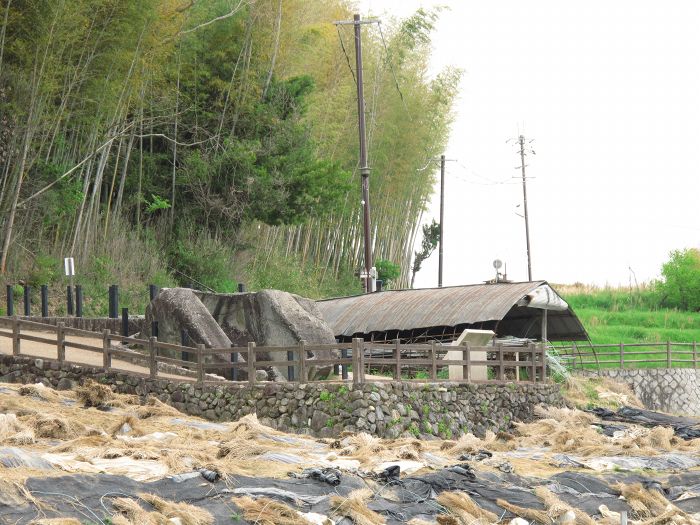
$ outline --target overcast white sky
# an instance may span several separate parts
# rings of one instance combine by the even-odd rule
[[[700,2],[677,0],[670,2],[592,0],[584,4],[568,0],[470,1],[444,0],[360,0],[362,15],[407,16],[419,7],[445,5],[434,39],[433,69],[452,64],[465,70],[446,157],[459,160],[447,164],[445,228],[445,286],[477,282],[493,277],[492,261],[497,257],[507,263],[509,279],[527,279],[524,225],[522,214],[522,187],[517,180],[519,160],[515,145],[505,142],[523,132],[537,153],[528,159],[528,186],[533,278],[558,283],[629,284],[631,266],[640,282],[656,278],[671,249],[700,247]],[[437,250],[415,279],[419,288],[437,285]],[[426,219],[439,218],[439,189],[438,185]]]

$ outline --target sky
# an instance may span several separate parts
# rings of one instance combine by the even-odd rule
[[[445,6],[435,29],[431,67],[433,74],[448,65],[461,68],[464,73],[455,107],[455,120],[447,149],[445,193],[444,286],[481,282],[494,276],[493,261],[500,258],[506,265],[509,280],[527,280],[527,265],[522,186],[518,146],[513,141],[522,133],[535,153],[526,159],[528,204],[533,278],[561,284],[570,283],[622,286],[656,279],[671,250],[700,246],[700,2],[681,0],[671,2],[593,0],[583,3],[566,0],[473,1],[469,0],[361,0],[358,4],[362,16],[406,17],[419,7]],[[437,286],[437,249],[416,276],[416,288]],[[439,219],[439,181],[424,220]]]

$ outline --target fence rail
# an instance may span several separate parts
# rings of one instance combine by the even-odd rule
[[[500,345],[488,347],[448,346],[435,342],[427,345],[401,344],[398,340],[392,344],[376,344],[355,338],[351,343],[311,344],[301,341],[297,345],[281,347],[257,346],[253,341],[245,347],[207,348],[200,344],[192,347],[158,341],[156,337],[141,339],[114,334],[105,329],[100,333],[66,327],[61,322],[56,326],[14,318],[0,318],[0,338],[12,338],[12,355],[36,357],[40,356],[22,351],[22,340],[56,347],[55,360],[59,362],[81,365],[66,359],[66,348],[102,354],[101,366],[106,372],[115,370],[156,379],[160,377],[200,383],[220,383],[229,381],[206,376],[208,371],[231,371],[231,378],[236,381],[241,370],[247,373],[247,383],[256,383],[256,370],[272,367],[286,369],[289,379],[303,383],[317,380],[310,374],[313,369],[323,366],[342,367],[342,380],[350,380],[348,371],[352,370],[352,383],[365,384],[370,374],[391,374],[383,378],[405,381],[417,381],[500,382],[518,380],[540,382],[548,380],[544,346],[532,344],[526,347],[504,347]],[[112,360],[127,360],[145,369],[148,373],[118,368]],[[461,372],[462,379],[449,379],[444,373],[451,368]],[[123,343],[131,347],[141,348],[141,352],[114,347],[112,343]],[[460,359],[444,359],[446,351],[458,353]],[[330,357],[309,356],[309,351],[326,352]],[[220,356],[225,362],[206,362],[214,356]],[[88,340],[80,342],[68,339],[70,335]],[[340,358],[327,351],[340,351]],[[95,366],[83,362],[82,366]],[[172,357],[173,352],[182,358]]]
[[[596,368],[600,369],[611,368],[625,369],[648,368],[692,368],[697,369],[699,363],[697,342],[672,342],[668,341],[656,343],[622,343],[612,344],[580,345],[573,344],[569,346],[554,348],[557,354],[571,367],[585,369]]]

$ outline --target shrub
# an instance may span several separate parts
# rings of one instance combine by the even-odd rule
[[[663,280],[656,283],[662,306],[689,311],[700,311],[700,249],[693,248],[684,250],[675,250],[670,253],[670,260],[662,266],[662,272]]]

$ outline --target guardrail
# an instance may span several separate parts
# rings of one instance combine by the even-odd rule
[[[66,360],[66,349],[77,349],[102,354],[102,367],[106,372],[117,370],[154,379],[166,374],[168,378],[201,383],[235,383],[240,371],[246,371],[248,384],[256,383],[256,370],[273,367],[286,368],[288,379],[301,383],[310,382],[311,370],[320,367],[342,367],[341,380],[348,380],[351,369],[353,384],[363,384],[372,372],[392,374],[385,379],[422,382],[454,381],[463,382],[500,382],[518,380],[540,382],[548,380],[545,351],[542,345],[530,345],[526,347],[504,347],[500,345],[487,347],[453,346],[442,345],[436,342],[427,345],[401,344],[398,340],[392,344],[377,344],[354,338],[351,343],[307,344],[304,340],[293,346],[258,346],[252,341],[246,347],[208,348],[201,344],[191,347],[158,341],[156,337],[141,339],[114,334],[105,329],[100,333],[66,327],[61,322],[56,326],[14,318],[0,318],[0,337],[12,338],[12,355],[39,357],[22,352],[22,341],[32,341],[56,347],[56,361],[78,366],[92,366],[87,363]],[[147,370],[147,374],[114,367],[113,359],[135,362]],[[207,371],[229,371],[233,381],[207,378]],[[461,372],[462,379],[448,379],[443,372],[454,366]],[[68,336],[102,340],[100,344],[68,340]],[[113,342],[141,348],[141,352],[115,348]],[[461,353],[461,359],[443,359],[447,351]],[[328,358],[309,357],[309,352],[332,355]],[[163,351],[180,355],[182,359],[161,355]],[[208,361],[214,356],[222,357],[219,362]],[[164,373],[161,364],[170,366]],[[407,358],[408,355],[420,355],[416,358]],[[328,351],[340,353],[339,357]]]
[[[697,342],[672,342],[668,341],[656,343],[626,343],[585,345],[578,345],[574,343],[570,346],[556,347],[552,349],[573,368],[589,369],[594,368],[617,368],[621,369],[632,368],[698,368],[699,363]]]

